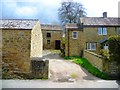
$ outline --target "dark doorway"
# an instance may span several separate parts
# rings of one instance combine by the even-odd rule
[[[59,50],[60,48],[61,43],[60,40],[55,40],[55,49]]]

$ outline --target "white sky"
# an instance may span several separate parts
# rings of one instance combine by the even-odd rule
[[[56,22],[58,21],[57,10],[60,6],[61,1],[66,1],[64,0],[2,0],[2,13],[1,11],[3,18],[38,18],[44,23],[49,23]],[[108,17],[118,17],[118,4],[119,0],[72,0],[74,1],[82,3],[83,5],[87,10],[86,10],[88,18],[89,17],[102,17],[102,13],[105,12],[109,13],[108,14]]]

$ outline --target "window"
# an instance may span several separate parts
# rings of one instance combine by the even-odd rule
[[[118,27],[117,32],[120,36],[120,27]]]
[[[47,44],[50,44],[50,40],[47,40]]]
[[[87,50],[96,50],[96,43],[87,43]]]
[[[47,33],[47,37],[51,38],[49,37],[51,37],[51,33]]]
[[[107,35],[107,28],[103,28],[103,32],[102,30],[103,34],[102,32],[103,35]]]
[[[77,39],[78,37],[78,32],[72,32],[72,37],[73,39]]]
[[[104,44],[104,49],[108,50],[108,44]]]
[[[102,28],[98,28],[98,35],[102,35]]]
[[[99,27],[98,30],[98,35],[107,35],[107,28],[103,27],[105,28]]]

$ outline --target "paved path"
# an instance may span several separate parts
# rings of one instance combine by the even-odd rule
[[[3,80],[2,83],[2,87],[7,88],[117,88],[118,86],[116,82],[117,81],[110,81],[109,79],[109,81],[98,79],[100,78],[95,77],[89,73],[84,69],[78,65],[67,60],[62,60],[64,59],[60,57],[58,53],[58,50],[57,52],[49,51],[44,51],[43,54],[44,57],[49,59],[50,65],[50,78],[47,80]]]
[[[105,80],[95,81],[83,80],[80,82],[72,82],[74,83],[68,82],[61,83],[57,82],[53,82],[49,80],[3,80],[2,83],[2,88],[118,88],[118,86],[115,81],[103,81]]]

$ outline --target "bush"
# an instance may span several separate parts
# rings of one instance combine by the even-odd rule
[[[109,60],[109,50],[103,49],[100,50],[100,55],[102,55],[105,60]]]
[[[108,39],[109,49],[110,59],[111,61],[115,61],[119,64],[117,65],[120,65],[120,36],[118,35],[114,36],[112,36]]]

